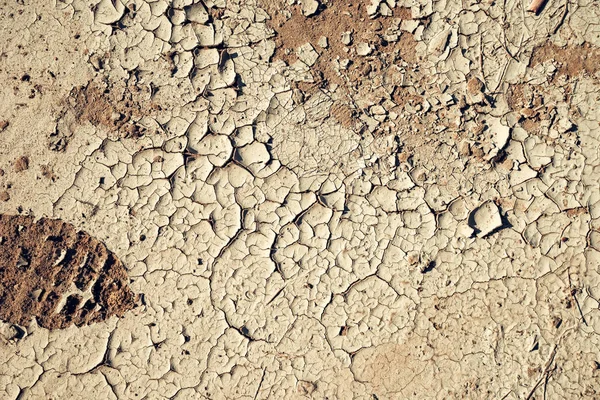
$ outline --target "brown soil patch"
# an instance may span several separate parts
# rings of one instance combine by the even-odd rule
[[[353,110],[348,106],[340,102],[336,102],[331,106],[330,111],[331,115],[336,119],[336,121],[346,128],[352,128],[355,124],[355,118]]]
[[[392,99],[398,106],[402,107],[408,104],[412,106],[423,102],[423,97],[415,94],[411,93],[411,88],[407,87],[397,86],[394,90],[392,94]]]
[[[484,83],[477,78],[475,77],[471,77],[467,83],[467,90],[470,95],[474,96],[484,91]]]
[[[64,328],[73,324],[80,326],[104,320],[113,315],[121,316],[136,305],[136,297],[128,286],[128,279],[124,266],[102,243],[68,223],[44,218],[36,221],[31,216],[13,216],[0,214],[0,319],[7,322],[25,326],[35,317],[40,326],[50,329]]]
[[[563,76],[572,77],[583,73],[592,76],[600,70],[600,48],[595,47],[586,42],[580,46],[570,46],[562,48],[551,43],[547,43],[534,49],[530,63],[531,68],[539,64],[549,60],[554,60],[560,64],[558,71],[557,76]]]
[[[85,86],[76,88],[72,90],[67,101],[74,111],[77,121],[81,123],[89,122],[93,125],[106,128],[112,132],[118,132],[121,137],[140,137],[145,133],[143,128],[134,122],[140,119],[144,113],[149,113],[156,110],[156,106],[143,99],[145,91],[149,95],[148,90],[136,85],[128,85],[124,87],[115,86],[104,83],[97,83],[93,82]]]
[[[28,169],[29,167],[29,161],[28,157],[24,156],[18,157],[14,164],[14,168],[15,172],[19,173]]]
[[[89,123],[99,128],[107,131],[118,138],[138,138],[148,133],[146,128],[138,123],[142,117],[153,117],[161,108],[151,100],[151,89],[146,85],[138,85],[136,78],[132,77],[126,82],[118,82],[112,83],[106,80],[91,81],[87,85],[73,88],[67,97],[62,102],[63,109],[58,117],[56,130],[50,134],[48,147],[55,151],[61,151],[65,149],[78,125]]]
[[[51,166],[49,165],[43,165],[41,166],[42,174],[43,176],[48,179],[52,180],[53,182],[57,180],[59,178],[58,177],[54,172]]]
[[[539,131],[541,119],[547,117],[547,111],[543,106],[543,95],[539,93],[537,89],[530,85],[520,84],[510,86],[506,94],[507,98],[507,102],[511,110],[519,113],[520,117],[519,121],[522,127],[530,134],[534,134]]]
[[[398,41],[389,42],[384,39],[385,33],[392,33],[388,30],[397,25],[403,19],[410,19],[410,9],[394,8],[392,17],[381,17],[371,20],[367,13],[367,1],[350,2],[339,0],[331,0],[320,13],[307,18],[302,14],[300,6],[287,7],[279,1],[258,0],[261,5],[271,17],[269,25],[276,33],[276,50],[274,58],[283,60],[290,64],[296,61],[295,49],[306,43],[310,43],[320,55],[315,65],[310,69],[315,71],[315,80],[343,84],[365,78],[371,72],[378,72],[401,59],[409,63],[416,63],[418,59],[415,52],[416,42],[411,34],[402,32]],[[346,51],[361,42],[368,43],[373,50],[371,56],[357,56]],[[342,76],[336,72],[334,60],[352,59],[352,62]],[[352,32],[352,43],[345,45],[342,41],[343,32]],[[324,36],[328,38],[328,47],[324,49],[318,45],[319,39]],[[290,11],[293,16],[288,20],[283,12]],[[388,56],[382,59],[381,52]]]

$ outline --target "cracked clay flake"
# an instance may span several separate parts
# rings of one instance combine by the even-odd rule
[[[0,319],[10,323],[26,326],[35,317],[40,326],[50,329],[64,328],[74,324],[79,326],[102,321],[113,315],[121,316],[136,305],[136,297],[128,286],[125,268],[121,262],[104,244],[66,222],[44,218],[35,221],[34,217],[5,215],[0,214]]]

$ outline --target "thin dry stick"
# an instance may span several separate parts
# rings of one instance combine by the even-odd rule
[[[577,292],[577,289],[573,288],[571,281],[570,272],[570,268],[567,269],[567,270],[569,285],[569,289],[570,293],[576,304],[582,320],[585,325],[588,326],[588,324],[583,313],[579,302],[576,296]]]
[[[555,370],[556,366],[551,368],[557,353],[558,348],[560,343],[565,335],[571,330],[575,329],[576,325],[574,325],[565,329],[559,337],[556,344],[555,344],[547,362],[543,371],[540,377],[526,398],[526,400],[531,400],[539,386],[545,380],[549,379],[550,374]]]
[[[527,10],[528,11],[537,14],[541,11],[545,4],[547,0],[532,0]]]
[[[555,345],[546,364],[545,368],[541,376],[536,383],[530,392],[526,399],[526,400],[530,400],[532,398],[540,384],[544,381],[550,372],[551,370],[550,368],[553,362],[557,352],[558,346],[558,344],[555,344]]]
[[[479,38],[479,67],[481,76],[481,80],[485,85],[486,81],[483,68],[483,52],[482,35],[480,35]]]
[[[552,34],[556,34],[556,33],[564,22],[567,14],[568,12],[569,0],[565,0],[565,2],[563,12],[559,20],[553,29]]]

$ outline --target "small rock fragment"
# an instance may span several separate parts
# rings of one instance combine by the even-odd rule
[[[419,25],[419,21],[417,20],[403,20],[401,23],[400,28],[403,32],[404,31],[411,33],[411,34],[415,32]]]
[[[378,0],[372,0],[370,5],[368,6],[367,7],[367,12],[370,17],[374,17],[378,13],[380,1]]]
[[[5,339],[2,341],[9,342],[13,342],[13,343],[22,339],[27,335],[27,332],[21,327],[17,325],[4,323],[0,323],[0,339]]]
[[[3,191],[1,192],[0,193],[0,201],[5,202],[9,201],[10,200],[10,196],[8,192],[7,191]]]
[[[366,56],[370,54],[372,50],[368,43],[362,42],[358,44],[356,50],[358,55],[361,56]]]
[[[483,92],[484,90],[484,85],[482,81],[475,77],[472,77],[467,83],[467,103],[471,105],[476,104],[480,104],[485,101],[485,97]]]
[[[532,0],[527,10],[528,12],[532,12],[536,14],[537,14],[541,11],[543,7],[546,2],[546,0]]]
[[[319,55],[310,43],[306,43],[298,48],[296,52],[299,59],[303,62],[310,67],[310,66],[314,65],[317,60]]]
[[[487,201],[472,212],[469,221],[469,225],[476,231],[476,236],[481,238],[502,227],[503,223],[498,206],[492,201]]]
[[[302,14],[308,17],[314,15],[317,11],[320,5],[319,1],[317,0],[303,0],[302,3]]]
[[[321,48],[327,48],[328,46],[328,41],[327,37],[323,36],[322,35],[319,39],[318,44]]]
[[[380,105],[375,105],[370,108],[370,112],[374,115],[383,115],[387,114],[387,113],[384,107]]]
[[[341,36],[342,43],[345,45],[350,45],[352,42],[352,32],[348,31],[347,32],[343,32]]]
[[[312,382],[306,381],[299,381],[298,384],[298,392],[305,396],[310,395],[316,390],[316,384]]]
[[[5,120],[1,121],[0,122],[0,132],[1,132],[6,129],[9,125],[9,122]]]

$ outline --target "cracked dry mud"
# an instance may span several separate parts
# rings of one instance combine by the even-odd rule
[[[600,399],[600,149],[600,7],[595,0],[549,0],[538,13],[527,12],[527,1],[342,0],[0,0],[0,270],[0,399],[484,399]],[[92,264],[92,276],[80,279],[84,258]],[[57,263],[63,251],[75,253],[69,262]]]

